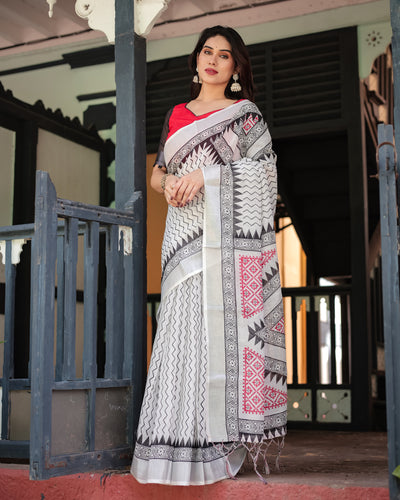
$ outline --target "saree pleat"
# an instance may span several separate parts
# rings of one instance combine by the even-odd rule
[[[268,130],[256,106],[245,100],[180,129],[167,140],[164,151],[169,173],[181,176],[197,168],[202,168],[205,185],[192,202],[182,208],[169,207],[162,251],[163,278],[157,330],[141,413],[131,471],[138,481],[180,485],[208,484],[236,474],[248,451],[255,462],[271,442],[276,442],[279,448],[286,433],[286,368],[282,302],[273,223],[277,192],[275,159]]]

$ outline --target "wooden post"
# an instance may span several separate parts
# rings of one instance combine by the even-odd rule
[[[400,92],[398,92],[400,81],[400,0],[391,0],[391,15],[392,37],[392,59],[394,83],[394,119],[395,141],[398,146],[400,143]],[[400,161],[399,154],[397,154],[397,172],[399,172],[399,165]]]
[[[378,125],[379,177],[382,259],[382,278],[384,325],[386,396],[388,443],[389,479],[390,499],[400,499],[400,481],[392,473],[400,463],[400,344],[398,339],[400,330],[399,277],[398,260],[397,222],[396,213],[397,209],[396,194],[396,177],[393,140],[393,127],[389,125]]]
[[[346,69],[346,78],[353,83],[343,90],[343,114],[347,121],[350,209],[352,290],[351,295],[351,373],[352,395],[352,425],[358,430],[370,430],[372,419],[372,407],[371,384],[372,360],[370,322],[368,255],[368,211],[367,180],[364,155],[362,144],[362,131],[361,108],[354,106],[354,102],[360,102],[358,66],[354,60],[353,53],[345,49],[348,43],[356,44],[356,31],[346,32],[341,33],[340,37],[346,37],[341,44],[343,52],[341,60]]]
[[[124,377],[133,378],[133,404],[130,436],[135,436],[144,388],[146,373],[146,296],[147,292],[146,279],[146,208],[146,158],[145,135],[145,95],[146,73],[146,40],[134,33],[134,2],[130,0],[118,0],[116,4],[115,35],[115,72],[117,101],[116,118],[117,135],[116,156],[116,208],[134,210],[136,222],[133,232],[133,254],[124,257],[125,277],[125,302]]]
[[[35,203],[35,233],[32,245],[32,281],[33,291],[31,295],[32,312],[31,323],[32,342],[31,351],[31,421],[30,444],[30,479],[38,479],[39,475],[50,455],[51,427],[51,403],[52,393],[51,388],[54,377],[53,354],[54,312],[55,300],[54,296],[56,253],[57,219],[56,206],[57,200],[55,190],[47,173],[38,171],[36,175],[37,193]]]
[[[390,275],[392,284],[389,291],[383,282],[383,292],[393,294],[390,303],[386,303],[385,297],[383,301],[384,306],[392,310],[386,314],[384,308],[384,316],[390,314],[390,327],[386,323],[387,319],[384,317],[386,376],[387,410],[389,465],[389,483],[391,499],[400,498],[400,480],[392,475],[394,468],[400,465],[400,369],[399,365],[400,351],[399,335],[400,329],[400,313],[398,253],[399,245],[399,228],[396,222],[395,204],[392,215],[390,239],[386,236],[386,245],[391,245],[392,257]],[[397,152],[397,165],[393,164],[393,169],[386,174],[391,176],[393,204],[396,200],[396,174],[400,173],[400,157],[399,153],[400,137],[400,94],[399,90],[400,80],[400,0],[391,0],[392,52],[394,87],[394,119],[395,141]],[[384,255],[383,228],[381,228],[382,250],[382,258]],[[397,202],[397,213],[399,201],[398,197]],[[379,143],[383,140],[378,138]],[[400,194],[398,189],[397,196]]]

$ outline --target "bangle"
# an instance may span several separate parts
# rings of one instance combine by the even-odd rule
[[[166,178],[169,176],[173,174],[168,173],[166,174],[164,174],[161,178],[161,182],[160,180],[161,187],[164,193],[165,189]]]

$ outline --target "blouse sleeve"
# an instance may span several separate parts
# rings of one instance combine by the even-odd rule
[[[274,167],[276,166],[276,155],[272,148],[272,139],[266,123],[260,111],[256,105],[252,103],[251,109],[247,110],[242,128],[243,139],[242,142],[242,156],[250,158],[254,160],[262,160]]]
[[[164,146],[169,133],[169,120],[171,116],[173,109],[172,107],[167,113],[165,118],[163,127],[159,144],[158,152],[156,158],[154,165],[157,165],[161,167],[165,167],[166,165],[164,155]]]

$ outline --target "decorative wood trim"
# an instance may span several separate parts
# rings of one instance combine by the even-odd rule
[[[104,142],[94,128],[90,130],[85,128],[77,117],[72,119],[64,115],[60,109],[53,110],[44,106],[43,102],[39,100],[33,105],[28,104],[14,97],[10,90],[5,90],[0,81],[0,108],[2,112],[20,120],[31,121],[39,128],[47,130],[85,146],[95,150],[101,151],[104,146]]]
[[[84,50],[66,53],[62,55],[64,62],[68,63],[72,69],[84,67],[101,64],[113,63],[115,59],[114,49],[114,45],[105,45],[100,47]]]
[[[9,75],[33,71],[65,64],[67,62],[61,59],[59,60],[51,61],[43,63],[25,66],[10,69],[6,70],[0,71],[0,77]]]
[[[115,39],[115,0],[76,0],[75,9],[76,14],[80,17],[87,20],[90,28],[101,31],[105,33],[109,42],[113,43]]]
[[[100,99],[112,97],[116,97],[116,91],[114,90],[109,90],[111,91],[97,92],[98,93],[82,94],[77,96],[77,100],[81,102],[84,101]]]

